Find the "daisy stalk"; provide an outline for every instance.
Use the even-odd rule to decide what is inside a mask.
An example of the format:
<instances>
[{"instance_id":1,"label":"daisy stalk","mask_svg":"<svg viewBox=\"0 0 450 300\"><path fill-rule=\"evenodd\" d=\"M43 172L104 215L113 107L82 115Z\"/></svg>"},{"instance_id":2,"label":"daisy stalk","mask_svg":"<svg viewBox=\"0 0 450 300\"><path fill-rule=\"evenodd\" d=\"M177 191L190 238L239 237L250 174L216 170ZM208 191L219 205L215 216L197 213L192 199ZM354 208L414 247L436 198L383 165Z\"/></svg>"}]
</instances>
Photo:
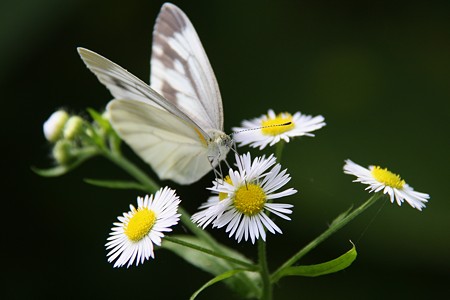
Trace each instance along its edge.
<instances>
[{"instance_id":1,"label":"daisy stalk","mask_svg":"<svg viewBox=\"0 0 450 300\"><path fill-rule=\"evenodd\" d=\"M258 240L258 260L263 287L263 299L269 300L272 299L273 291L273 283L271 279L270 270L268 265L266 245L266 242L262 240ZM285 140L280 140L275 146L275 150L276 162L279 163L281 162L282 153L284 148ZM267 212L269 217L270 212Z\"/></svg>"},{"instance_id":2,"label":"daisy stalk","mask_svg":"<svg viewBox=\"0 0 450 300\"><path fill-rule=\"evenodd\" d=\"M258 256L259 270L261 275L262 283L262 298L260 299L271 300L272 298L273 292L272 283L270 275L270 272L268 264L266 248L266 242L259 238L258 243Z\"/></svg>"},{"instance_id":3,"label":"daisy stalk","mask_svg":"<svg viewBox=\"0 0 450 300\"><path fill-rule=\"evenodd\" d=\"M185 246L210 255L227 260L231 262L242 266L246 268L250 271L257 271L258 267L253 264L250 264L245 262L211 250L182 240L174 237L167 236L166 235L165 240Z\"/></svg>"},{"instance_id":4,"label":"daisy stalk","mask_svg":"<svg viewBox=\"0 0 450 300\"><path fill-rule=\"evenodd\" d=\"M360 206L336 222L333 222L331 226L319 236L309 243L295 254L277 269L271 276L271 282L276 283L281 277L281 272L286 268L290 267L294 264L305 255L308 253L329 237L347 224L352 220L363 212L375 203L379 199L382 197L382 194L376 193Z\"/></svg>"},{"instance_id":5,"label":"daisy stalk","mask_svg":"<svg viewBox=\"0 0 450 300\"><path fill-rule=\"evenodd\" d=\"M276 144L275 149L275 154L277 161L277 163L281 163L281 159L283 150L284 148L285 142L286 141L282 140Z\"/></svg>"}]
</instances>

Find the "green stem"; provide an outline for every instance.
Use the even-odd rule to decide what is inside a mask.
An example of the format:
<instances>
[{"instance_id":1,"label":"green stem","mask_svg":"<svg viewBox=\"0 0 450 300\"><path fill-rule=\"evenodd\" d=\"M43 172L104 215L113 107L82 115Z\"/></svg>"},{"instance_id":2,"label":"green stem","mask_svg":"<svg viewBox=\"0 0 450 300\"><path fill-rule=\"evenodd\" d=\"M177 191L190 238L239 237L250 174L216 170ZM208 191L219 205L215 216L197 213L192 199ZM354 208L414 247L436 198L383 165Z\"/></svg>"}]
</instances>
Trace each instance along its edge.
<instances>
[{"instance_id":1,"label":"green stem","mask_svg":"<svg viewBox=\"0 0 450 300\"><path fill-rule=\"evenodd\" d=\"M216 252L206 248L201 247L191 243L181 240L180 239L168 236L165 236L164 239L173 243L179 244L183 246L191 248L196 250L213 256L218 257L236 264L246 267L249 271L253 271L257 269L255 265L239 260L223 254L221 253Z\"/></svg>"},{"instance_id":2,"label":"green stem","mask_svg":"<svg viewBox=\"0 0 450 300\"><path fill-rule=\"evenodd\" d=\"M268 266L266 248L266 242L261 239L258 239L258 258L261 278L262 280L262 290L261 299L267 300L271 300L273 295L273 291L272 284L270 276L270 272ZM282 153L284 146L284 140L280 140L275 147L275 152L276 162L280 164L281 160ZM268 217L270 212L267 212Z\"/></svg>"},{"instance_id":3,"label":"green stem","mask_svg":"<svg viewBox=\"0 0 450 300\"><path fill-rule=\"evenodd\" d=\"M87 146L87 147L71 149L71 150L70 154L75 157L84 157L88 158L93 156L96 155L100 154L100 153L97 147L89 146Z\"/></svg>"},{"instance_id":4,"label":"green stem","mask_svg":"<svg viewBox=\"0 0 450 300\"><path fill-rule=\"evenodd\" d=\"M191 221L191 217L189 213L186 211L180 206L178 210L181 215L180 219L183 223L191 232L204 241L211 247L216 251L220 248L214 238L210 235L204 230Z\"/></svg>"},{"instance_id":5,"label":"green stem","mask_svg":"<svg viewBox=\"0 0 450 300\"><path fill-rule=\"evenodd\" d=\"M281 140L276 144L275 149L275 154L277 162L278 163L282 162L281 161L281 158L283 150L285 143L285 141L283 140Z\"/></svg>"},{"instance_id":6,"label":"green stem","mask_svg":"<svg viewBox=\"0 0 450 300\"><path fill-rule=\"evenodd\" d=\"M280 275L282 270L286 268L291 266L326 239L333 234L343 227L377 201L382 195L381 193L376 193L364 203L339 221L334 224L303 248L288 260L272 274L271 279L272 283L277 282L281 277Z\"/></svg>"},{"instance_id":7,"label":"green stem","mask_svg":"<svg viewBox=\"0 0 450 300\"><path fill-rule=\"evenodd\" d=\"M103 150L103 155L117 165L123 169L137 180L142 184L147 187L150 193L155 193L160 187L142 171L132 163L122 156L118 154L113 153L107 150Z\"/></svg>"},{"instance_id":8,"label":"green stem","mask_svg":"<svg viewBox=\"0 0 450 300\"><path fill-rule=\"evenodd\" d=\"M111 133L108 137L108 143L109 147L111 150L111 152L117 155L122 155L121 146L122 141L115 131L114 132L111 128Z\"/></svg>"},{"instance_id":9,"label":"green stem","mask_svg":"<svg viewBox=\"0 0 450 300\"><path fill-rule=\"evenodd\" d=\"M261 299L267 300L271 300L272 298L272 283L270 279L270 273L268 267L266 252L266 242L261 239L258 239L258 253L260 272L263 288L262 292Z\"/></svg>"}]
</instances>

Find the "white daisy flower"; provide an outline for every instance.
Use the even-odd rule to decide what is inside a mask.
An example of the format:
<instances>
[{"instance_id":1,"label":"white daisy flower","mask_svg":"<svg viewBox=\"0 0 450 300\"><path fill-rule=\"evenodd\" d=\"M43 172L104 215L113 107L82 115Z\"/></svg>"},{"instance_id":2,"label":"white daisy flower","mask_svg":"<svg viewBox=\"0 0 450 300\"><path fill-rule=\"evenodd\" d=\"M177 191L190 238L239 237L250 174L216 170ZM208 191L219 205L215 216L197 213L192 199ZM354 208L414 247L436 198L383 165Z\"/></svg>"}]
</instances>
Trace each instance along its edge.
<instances>
[{"instance_id":1,"label":"white daisy flower","mask_svg":"<svg viewBox=\"0 0 450 300\"><path fill-rule=\"evenodd\" d=\"M302 115L299 111L292 115L289 112L276 114L271 108L266 115L250 120L245 120L241 123L242 127L235 127L231 130L235 132L245 131L245 133L235 134L233 137L236 142L240 143L239 146L249 145L255 148L263 149L268 145L272 146L282 140L289 142L291 138L299 136L315 136L311 132L321 128L327 124L324 121L324 117L320 115L314 117L310 115Z\"/></svg>"},{"instance_id":2,"label":"white daisy flower","mask_svg":"<svg viewBox=\"0 0 450 300\"><path fill-rule=\"evenodd\" d=\"M382 190L384 194L388 194L392 204L395 199L399 206L405 201L409 203L412 207L417 209L420 211L427 206L425 204L430 197L428 194L417 192L404 181L400 176L378 166L371 166L367 169L349 160L345 160L344 173L356 176L358 178L353 182L360 182L369 185L366 189L370 192L378 192Z\"/></svg>"},{"instance_id":3,"label":"white daisy flower","mask_svg":"<svg viewBox=\"0 0 450 300\"><path fill-rule=\"evenodd\" d=\"M137 197L137 201L138 205L137 209L132 205L130 205L130 211L118 217L119 222L113 223L113 227L107 242L105 246L107 250L113 248L108 254L108 262L116 261L113 267L120 267L126 264L128 268L136 260L136 265L141 264L150 257L154 258L153 244L160 246L162 237L164 237L164 232L169 232L173 230L170 227L177 224L181 215L176 213L180 202L179 198L172 189L166 187L156 192L154 196Z\"/></svg>"},{"instance_id":4,"label":"white daisy flower","mask_svg":"<svg viewBox=\"0 0 450 300\"><path fill-rule=\"evenodd\" d=\"M250 153L240 156L236 155L238 171L229 170L229 175L223 180L217 180L213 182L213 187L208 189L219 195L212 197L199 208L202 210L192 216L192 220L204 228L212 222L214 227L220 228L226 226L226 231L240 243L243 237L246 241L250 238L253 244L260 236L265 242L266 234L265 229L274 234L283 232L268 216L266 210L286 220L291 220L286 214L291 214L293 205L289 204L271 203L272 200L295 194L297 190L290 188L280 192L276 192L290 181L290 176L286 173L286 169L281 171L281 164L275 164L277 159L272 155L268 158L258 157L251 161Z\"/></svg>"}]
</instances>

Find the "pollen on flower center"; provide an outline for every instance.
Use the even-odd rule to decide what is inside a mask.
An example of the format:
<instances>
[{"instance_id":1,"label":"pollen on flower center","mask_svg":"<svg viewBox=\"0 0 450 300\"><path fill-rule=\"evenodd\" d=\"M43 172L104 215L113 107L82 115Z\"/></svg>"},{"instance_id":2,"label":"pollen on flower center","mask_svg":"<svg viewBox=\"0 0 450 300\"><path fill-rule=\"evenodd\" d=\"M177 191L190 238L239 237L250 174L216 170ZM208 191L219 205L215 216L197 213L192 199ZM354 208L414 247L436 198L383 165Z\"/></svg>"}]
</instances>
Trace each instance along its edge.
<instances>
[{"instance_id":1,"label":"pollen on flower center","mask_svg":"<svg viewBox=\"0 0 450 300\"><path fill-rule=\"evenodd\" d=\"M234 207L240 212L248 216L256 215L263 209L266 202L266 195L262 188L259 185L253 184L242 185L235 193L234 202Z\"/></svg>"},{"instance_id":2,"label":"pollen on flower center","mask_svg":"<svg viewBox=\"0 0 450 300\"><path fill-rule=\"evenodd\" d=\"M269 135L274 136L288 131L294 128L294 124L292 121L292 115L288 113L282 114L280 113L273 119L262 120L261 123L262 128L261 130L263 135ZM286 125L284 125L286 123L290 123ZM276 125L281 125L279 126Z\"/></svg>"},{"instance_id":3,"label":"pollen on flower center","mask_svg":"<svg viewBox=\"0 0 450 300\"><path fill-rule=\"evenodd\" d=\"M380 182L384 184L393 188L399 189L403 188L403 186L405 183L404 179L403 181L400 176L389 171L387 168L383 169L379 166L375 166L371 171L372 174L375 179Z\"/></svg>"},{"instance_id":4,"label":"pollen on flower center","mask_svg":"<svg viewBox=\"0 0 450 300\"><path fill-rule=\"evenodd\" d=\"M219 199L220 201L226 199L228 197L228 193L222 192L220 192L219 195ZM229 175L228 175L223 179L224 181L225 182L229 184L233 184L232 183L231 179Z\"/></svg>"},{"instance_id":5,"label":"pollen on flower center","mask_svg":"<svg viewBox=\"0 0 450 300\"><path fill-rule=\"evenodd\" d=\"M153 226L156 220L156 216L153 211L146 208L141 208L136 211L129 221L125 229L125 233L130 240L135 242L139 241L147 235Z\"/></svg>"}]
</instances>

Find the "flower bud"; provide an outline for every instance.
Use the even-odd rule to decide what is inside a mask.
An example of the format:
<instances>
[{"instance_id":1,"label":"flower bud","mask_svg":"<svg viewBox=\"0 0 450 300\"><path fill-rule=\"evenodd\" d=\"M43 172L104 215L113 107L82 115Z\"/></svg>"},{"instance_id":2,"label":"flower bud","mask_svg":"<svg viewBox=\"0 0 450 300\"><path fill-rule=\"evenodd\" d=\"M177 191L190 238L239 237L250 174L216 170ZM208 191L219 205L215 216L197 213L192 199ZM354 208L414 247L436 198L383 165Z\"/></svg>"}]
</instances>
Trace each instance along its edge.
<instances>
[{"instance_id":1,"label":"flower bud","mask_svg":"<svg viewBox=\"0 0 450 300\"><path fill-rule=\"evenodd\" d=\"M56 142L60 137L62 133L64 126L68 120L69 116L66 111L62 110L57 110L59 111L54 112L44 124L43 127L44 134L46 138L49 142Z\"/></svg>"},{"instance_id":2,"label":"flower bud","mask_svg":"<svg viewBox=\"0 0 450 300\"><path fill-rule=\"evenodd\" d=\"M77 116L71 116L66 123L64 127L63 135L65 139L72 140L80 133L83 128L83 120L81 117Z\"/></svg>"},{"instance_id":3,"label":"flower bud","mask_svg":"<svg viewBox=\"0 0 450 300\"><path fill-rule=\"evenodd\" d=\"M54 158L58 164L64 165L70 162L73 157L71 150L72 146L71 143L67 140L62 139L57 141L53 149L52 153Z\"/></svg>"}]
</instances>

